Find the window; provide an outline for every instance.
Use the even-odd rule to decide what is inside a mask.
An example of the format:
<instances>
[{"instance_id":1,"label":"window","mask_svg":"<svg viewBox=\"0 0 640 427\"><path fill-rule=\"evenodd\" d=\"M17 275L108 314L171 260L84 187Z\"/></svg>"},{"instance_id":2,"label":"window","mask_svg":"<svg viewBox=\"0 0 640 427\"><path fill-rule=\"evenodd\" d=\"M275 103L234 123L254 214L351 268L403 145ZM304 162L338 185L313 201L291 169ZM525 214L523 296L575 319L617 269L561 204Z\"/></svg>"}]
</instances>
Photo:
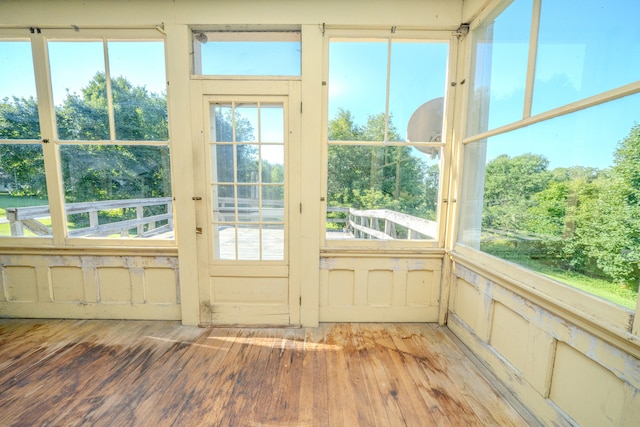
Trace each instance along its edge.
<instances>
[{"instance_id":1,"label":"window","mask_svg":"<svg viewBox=\"0 0 640 427\"><path fill-rule=\"evenodd\" d=\"M159 39L113 38L82 31L69 37L59 31L43 32L26 39L0 39L0 60L13 66L0 68L0 236L80 237L173 239L173 224L166 97L166 81L164 73L164 43ZM48 199L52 187L64 201L64 221L53 221ZM51 82L51 93L43 84L36 95L35 75L40 82ZM32 42L42 48L33 50L48 53L41 57L32 55ZM44 169L51 168L61 173L56 183L56 174ZM39 111L53 112L39 118Z\"/></svg>"},{"instance_id":2,"label":"window","mask_svg":"<svg viewBox=\"0 0 640 427\"><path fill-rule=\"evenodd\" d=\"M48 42L52 86L59 146L68 237L102 237L173 238L173 228L167 117L164 68L164 47L162 41L81 40L53 39Z\"/></svg>"},{"instance_id":3,"label":"window","mask_svg":"<svg viewBox=\"0 0 640 427\"><path fill-rule=\"evenodd\" d=\"M31 49L29 40L0 40L0 63L12 65L0 67L0 236L29 237L51 235L51 227L41 139L38 106Z\"/></svg>"},{"instance_id":4,"label":"window","mask_svg":"<svg viewBox=\"0 0 640 427\"><path fill-rule=\"evenodd\" d=\"M195 31L193 35L194 51L194 74L198 75L245 76L301 76L301 44L299 31L277 32L248 31L240 32L236 31L220 32Z\"/></svg>"},{"instance_id":5,"label":"window","mask_svg":"<svg viewBox=\"0 0 640 427\"><path fill-rule=\"evenodd\" d=\"M448 42L408 38L373 38L359 39L334 37L329 42L328 101L327 210L327 240L411 240L432 241L438 239L438 201L443 148L443 117L448 55Z\"/></svg>"},{"instance_id":6,"label":"window","mask_svg":"<svg viewBox=\"0 0 640 427\"><path fill-rule=\"evenodd\" d=\"M535 74L528 84L536 82L529 91L534 96L511 101L513 110L526 111L526 102L532 102L534 114L546 111L545 116L517 118L501 112L498 107L489 109L488 127L473 116L475 107L470 106L469 115L477 123L467 127L468 135L464 142L464 170L458 238L459 243L528 268L548 277L606 299L629 309L636 307L640 269L640 126L637 113L640 109L640 62L631 52L640 45L640 32L633 26L628 31L618 15L614 23L611 10L624 10L629 4L594 1L585 2L578 11L572 3L543 0L541 10ZM482 36L474 36L475 76L479 75L478 67L497 67L490 57L477 58L484 55L479 45L486 42L484 35L491 23L477 27ZM597 26L585 24L584 29L566 31L566 22L561 20L569 12L599 19ZM529 5L529 0L516 1L494 20L496 25L514 10ZM492 78L482 90L486 93L501 92L503 81ZM627 35L619 45L611 29L613 24ZM479 102L484 109L490 101L477 101L477 84L469 95L471 103ZM603 46L612 42L627 54L608 52ZM491 131L492 123L501 123L505 127ZM595 60L603 67L595 67Z\"/></svg>"}]
</instances>

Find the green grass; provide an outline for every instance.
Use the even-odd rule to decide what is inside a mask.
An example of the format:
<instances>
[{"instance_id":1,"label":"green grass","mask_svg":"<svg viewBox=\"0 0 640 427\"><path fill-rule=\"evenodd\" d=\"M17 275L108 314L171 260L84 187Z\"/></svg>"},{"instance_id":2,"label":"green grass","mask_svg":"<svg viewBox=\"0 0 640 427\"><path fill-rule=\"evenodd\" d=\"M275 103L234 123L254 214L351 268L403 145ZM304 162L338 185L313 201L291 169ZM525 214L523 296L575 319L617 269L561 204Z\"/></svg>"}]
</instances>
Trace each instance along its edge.
<instances>
[{"instance_id":1,"label":"green grass","mask_svg":"<svg viewBox=\"0 0 640 427\"><path fill-rule=\"evenodd\" d=\"M48 200L31 196L12 196L7 193L0 193L0 218L6 218L6 212L5 208L16 207L24 207L48 205ZM0 236L11 236L10 223L0 223ZM50 218L42 218L37 221L51 228L51 222ZM27 229L24 229L24 236L31 237L36 235Z\"/></svg>"},{"instance_id":2,"label":"green grass","mask_svg":"<svg viewBox=\"0 0 640 427\"><path fill-rule=\"evenodd\" d=\"M592 277L572 271L563 270L563 269L546 264L539 260L532 259L524 253L520 252L507 242L494 241L490 244L482 244L483 251L530 269L545 276L617 304L628 308L635 309L638 293L637 291L628 286L613 283L607 280Z\"/></svg>"},{"instance_id":3,"label":"green grass","mask_svg":"<svg viewBox=\"0 0 640 427\"><path fill-rule=\"evenodd\" d=\"M40 206L44 205L48 205L48 201L49 200L31 196L12 196L7 193L0 193L0 217L6 217L6 212L5 208L18 207Z\"/></svg>"}]
</instances>

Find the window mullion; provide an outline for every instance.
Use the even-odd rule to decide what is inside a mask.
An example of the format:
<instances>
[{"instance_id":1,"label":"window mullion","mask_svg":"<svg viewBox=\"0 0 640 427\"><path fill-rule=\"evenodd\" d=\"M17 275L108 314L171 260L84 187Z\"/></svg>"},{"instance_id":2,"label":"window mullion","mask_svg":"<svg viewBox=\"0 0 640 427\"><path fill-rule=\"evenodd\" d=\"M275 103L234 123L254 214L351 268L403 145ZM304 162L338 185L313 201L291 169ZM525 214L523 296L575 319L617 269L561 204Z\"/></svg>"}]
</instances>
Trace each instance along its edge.
<instances>
[{"instance_id":1,"label":"window mullion","mask_svg":"<svg viewBox=\"0 0 640 427\"><path fill-rule=\"evenodd\" d=\"M31 35L31 40L38 107L39 119L45 169L46 182L54 244L59 245L64 245L65 238L66 220L64 213L64 193L61 181L61 171L57 146L57 132L49 68L47 42L44 36L36 33Z\"/></svg>"},{"instance_id":2,"label":"window mullion","mask_svg":"<svg viewBox=\"0 0 640 427\"><path fill-rule=\"evenodd\" d=\"M392 41L390 37L388 40L387 63L386 93L385 110L385 118L384 122L385 126L384 133L384 142L386 142L390 139L388 138L389 118L389 104L390 96L391 60L391 55Z\"/></svg>"},{"instance_id":3,"label":"window mullion","mask_svg":"<svg viewBox=\"0 0 640 427\"><path fill-rule=\"evenodd\" d=\"M234 242L235 248L235 260L238 260L239 254L239 223L240 219L239 214L239 193L237 173L238 169L238 142L236 138L236 102L234 101L231 108L232 139L233 147L233 175L234 207L234 228L235 238Z\"/></svg>"},{"instance_id":4,"label":"window mullion","mask_svg":"<svg viewBox=\"0 0 640 427\"><path fill-rule=\"evenodd\" d=\"M110 134L110 140L115 142L116 138L115 121L113 103L113 97L109 63L108 42L106 38L103 38L103 42L105 74L105 80L107 96L108 111L108 115Z\"/></svg>"},{"instance_id":5,"label":"window mullion","mask_svg":"<svg viewBox=\"0 0 640 427\"><path fill-rule=\"evenodd\" d=\"M258 124L257 136L258 148L258 175L256 178L258 190L258 216L259 248L259 260L263 260L263 195L263 188L264 188L262 180L262 147L263 149L262 140L262 117L261 102L257 102L258 114L258 118L257 116Z\"/></svg>"},{"instance_id":6,"label":"window mullion","mask_svg":"<svg viewBox=\"0 0 640 427\"><path fill-rule=\"evenodd\" d=\"M534 0L533 3L532 20L531 25L528 58L528 65L526 78L523 119L525 119L531 116L533 95L537 54L539 28L541 7L541 0Z\"/></svg>"}]
</instances>

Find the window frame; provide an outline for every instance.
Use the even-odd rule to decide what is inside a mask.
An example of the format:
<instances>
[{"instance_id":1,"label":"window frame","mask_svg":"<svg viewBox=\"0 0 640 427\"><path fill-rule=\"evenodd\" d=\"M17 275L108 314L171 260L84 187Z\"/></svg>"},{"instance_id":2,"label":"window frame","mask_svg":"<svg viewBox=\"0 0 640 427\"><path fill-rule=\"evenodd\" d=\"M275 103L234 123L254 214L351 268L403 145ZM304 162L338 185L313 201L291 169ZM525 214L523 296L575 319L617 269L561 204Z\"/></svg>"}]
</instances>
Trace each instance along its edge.
<instances>
[{"instance_id":1,"label":"window frame","mask_svg":"<svg viewBox=\"0 0 640 427\"><path fill-rule=\"evenodd\" d=\"M81 41L86 40L97 41L159 41L163 43L165 74L166 81L167 57L167 49L166 36L156 29L44 29L26 29L0 30L0 40L24 40L29 39L32 51L39 115L41 140L12 140L8 143L42 143L53 236L49 237L20 237L4 236L0 238L0 247L13 247L20 248L39 247L112 248L116 247L135 248L175 248L177 245L175 236L171 239L140 239L120 238L116 239L87 237L68 237L63 185L62 184L60 147L67 145L114 145L167 146L170 151L172 145L170 128L167 140L157 141L132 141L115 139L115 127L110 131L110 140L60 140L58 134L53 98L51 76L49 65L48 41ZM168 85L166 91L167 103L167 116L170 95ZM110 102L110 116L113 117L113 107ZM172 178L172 203L174 203L173 184ZM111 118L110 127L115 126ZM175 225L175 208L173 220Z\"/></svg>"},{"instance_id":2,"label":"window frame","mask_svg":"<svg viewBox=\"0 0 640 427\"><path fill-rule=\"evenodd\" d=\"M300 25L286 25L274 27L270 26L246 26L242 25L222 26L190 26L190 35L192 57L190 63L190 80L284 80L288 81L295 80L302 80L302 30ZM300 72L296 75L267 75L253 74L248 75L240 74L202 74L202 55L201 44L196 37L199 34L212 35L214 41L253 41L261 35L267 41L282 41L281 39L291 35L296 34L300 45Z\"/></svg>"},{"instance_id":3,"label":"window frame","mask_svg":"<svg viewBox=\"0 0 640 427\"><path fill-rule=\"evenodd\" d=\"M449 208L448 197L451 162L453 126L453 107L455 95L454 84L448 83L455 80L458 51L458 38L450 31L403 29L399 28L369 29L329 28L325 29L323 40L322 101L322 165L321 196L320 235L320 247L322 252L353 250L358 251L390 251L411 252L428 249L443 249L445 245L446 220ZM422 40L447 44L448 52L445 84L442 138L440 142L411 142L411 146L436 147L441 150L439 162L439 178L436 214L437 230L437 238L432 240L421 240L399 239L395 240L363 239L342 240L326 238L328 182L328 153L330 145L353 145L373 147L409 146L404 142L372 141L332 141L328 140L329 78L329 47L331 42L336 40L345 41L365 41ZM388 124L389 109L387 100L385 115L385 135ZM387 57L387 70L389 69L391 57ZM388 72L387 72L387 98L389 89Z\"/></svg>"},{"instance_id":4,"label":"window frame","mask_svg":"<svg viewBox=\"0 0 640 427\"><path fill-rule=\"evenodd\" d=\"M42 111L38 88L38 77L35 73L35 58L33 46L33 34L26 30L22 31L0 29L0 42L23 42L28 43L32 56L32 66L34 69L34 86L36 89L36 100L38 104L38 117L40 129L40 139L12 139L0 140L0 144L5 145L31 145L42 144L43 158L45 149L43 142L42 115ZM52 244L53 236L18 237L8 236L0 236L0 248L6 242L8 247L16 247ZM51 196L47 194L49 206L51 202ZM50 189L46 188L48 193Z\"/></svg>"},{"instance_id":5,"label":"window frame","mask_svg":"<svg viewBox=\"0 0 640 427\"><path fill-rule=\"evenodd\" d=\"M629 340L637 342L640 335L640 293L637 298L635 310L627 308L550 278L527 268L489 254L461 242L459 235L462 203L456 203L451 230L451 253L453 260L471 264L501 284L541 305L546 307L550 304L554 312L568 316L578 324L589 324L625 340L625 345ZM455 192L457 200L462 201L467 181L464 177L464 149L470 144L569 114L635 94L640 93L640 80L533 115L531 109L535 71L539 21L542 0L534 0L530 31L531 37L528 68L522 119L480 132L469 133L467 128L468 112L468 104L471 99L472 84L464 92L457 128L462 137L456 148L456 169L461 172L458 177L459 183ZM480 26L486 19L494 19L506 9L512 2L504 0L494 0L471 24L471 31ZM475 60L473 56L473 38L470 34L464 41L467 54L464 63L464 75L471 76L474 71ZM608 340L606 333L603 338Z\"/></svg>"}]
</instances>

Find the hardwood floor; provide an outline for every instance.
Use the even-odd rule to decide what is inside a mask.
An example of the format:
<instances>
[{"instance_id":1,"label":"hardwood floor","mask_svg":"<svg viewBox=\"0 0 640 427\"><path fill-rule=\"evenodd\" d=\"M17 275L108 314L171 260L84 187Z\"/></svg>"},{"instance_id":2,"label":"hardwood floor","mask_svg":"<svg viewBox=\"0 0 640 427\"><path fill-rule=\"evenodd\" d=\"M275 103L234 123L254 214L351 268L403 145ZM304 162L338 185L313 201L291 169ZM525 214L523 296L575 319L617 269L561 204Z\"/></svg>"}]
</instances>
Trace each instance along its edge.
<instances>
[{"instance_id":1,"label":"hardwood floor","mask_svg":"<svg viewBox=\"0 0 640 427\"><path fill-rule=\"evenodd\" d=\"M490 385L455 343L449 330L433 324L323 324L319 328L281 329L214 328L202 329L182 326L176 322L39 320L4 320L0 321L0 425L33 426L40 425L177 426L519 426L528 424Z\"/></svg>"}]
</instances>

